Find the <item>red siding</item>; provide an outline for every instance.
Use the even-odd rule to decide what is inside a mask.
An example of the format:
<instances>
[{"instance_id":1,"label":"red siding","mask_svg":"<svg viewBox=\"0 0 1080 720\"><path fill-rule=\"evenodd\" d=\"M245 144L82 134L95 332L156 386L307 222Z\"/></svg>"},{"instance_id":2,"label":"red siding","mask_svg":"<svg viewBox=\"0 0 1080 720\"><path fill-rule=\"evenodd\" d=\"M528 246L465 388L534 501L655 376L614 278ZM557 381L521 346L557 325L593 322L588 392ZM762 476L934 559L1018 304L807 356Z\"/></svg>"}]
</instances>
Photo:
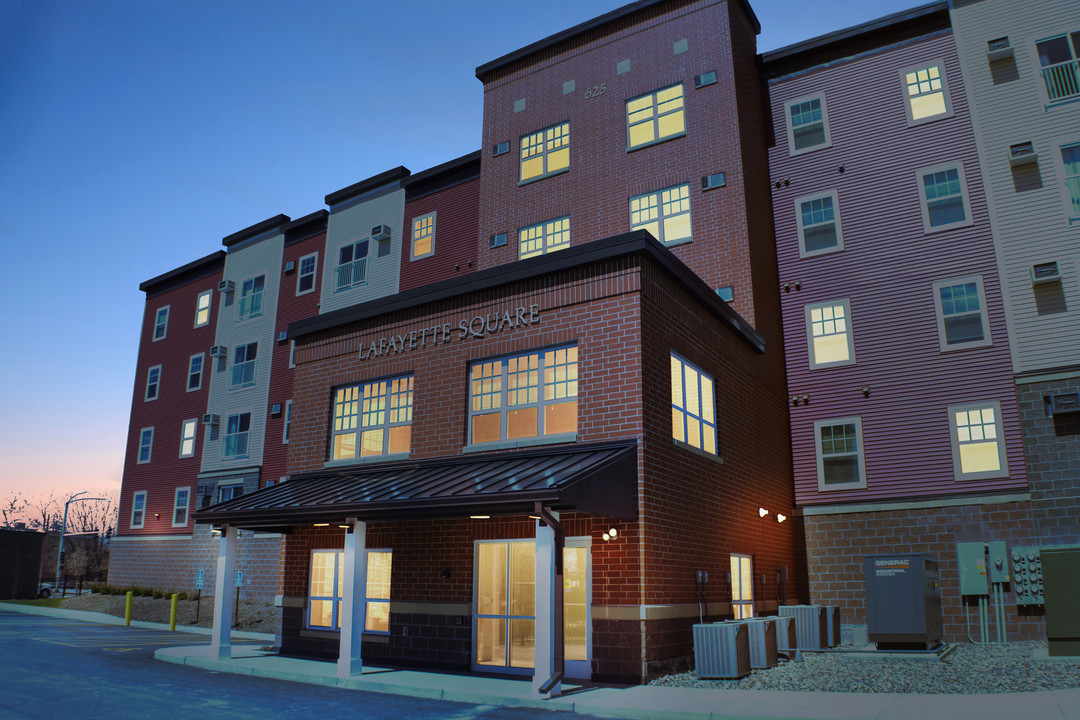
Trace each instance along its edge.
<instances>
[{"instance_id":1,"label":"red siding","mask_svg":"<svg viewBox=\"0 0 1080 720\"><path fill-rule=\"evenodd\" d=\"M404 291L427 284L451 278L477 269L477 242L480 182L478 178L406 203L405 209L400 290ZM411 259L412 222L415 217L436 211L436 223L433 255L415 261Z\"/></svg>"}]
</instances>

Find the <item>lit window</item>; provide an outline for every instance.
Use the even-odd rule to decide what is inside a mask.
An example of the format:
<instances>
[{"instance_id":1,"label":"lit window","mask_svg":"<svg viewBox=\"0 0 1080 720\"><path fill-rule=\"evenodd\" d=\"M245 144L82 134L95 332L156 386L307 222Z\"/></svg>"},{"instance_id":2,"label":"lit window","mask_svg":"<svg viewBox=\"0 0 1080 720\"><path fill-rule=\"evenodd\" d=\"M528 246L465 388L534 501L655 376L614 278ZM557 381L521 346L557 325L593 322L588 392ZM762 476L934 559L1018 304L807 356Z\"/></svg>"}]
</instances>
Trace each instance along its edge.
<instances>
[{"instance_id":1,"label":"lit window","mask_svg":"<svg viewBox=\"0 0 1080 720\"><path fill-rule=\"evenodd\" d=\"M196 436L197 423L197 419L189 419L182 422L182 433L180 453L179 458L194 457Z\"/></svg>"},{"instance_id":2,"label":"lit window","mask_svg":"<svg viewBox=\"0 0 1080 720\"><path fill-rule=\"evenodd\" d=\"M814 421L818 486L819 490L866 488L865 465L862 444L861 417L846 418Z\"/></svg>"},{"instance_id":3,"label":"lit window","mask_svg":"<svg viewBox=\"0 0 1080 720\"><path fill-rule=\"evenodd\" d=\"M996 401L954 405L948 407L953 450L954 475L957 480L1008 477L1004 440L1002 432L1000 404Z\"/></svg>"},{"instance_id":4,"label":"lit window","mask_svg":"<svg viewBox=\"0 0 1080 720\"><path fill-rule=\"evenodd\" d=\"M753 587L752 558L747 555L731 554L730 559L731 591L731 606L734 619L740 619L753 617Z\"/></svg>"},{"instance_id":5,"label":"lit window","mask_svg":"<svg viewBox=\"0 0 1080 720\"><path fill-rule=\"evenodd\" d=\"M155 322L152 339L155 342L165 338L167 333L167 328L170 306L166 306L157 310L155 316Z\"/></svg>"},{"instance_id":6,"label":"lit window","mask_svg":"<svg viewBox=\"0 0 1080 720\"><path fill-rule=\"evenodd\" d=\"M161 365L157 365L148 369L148 373L147 378L145 394L145 401L149 401L156 400L159 394L160 385Z\"/></svg>"},{"instance_id":7,"label":"lit window","mask_svg":"<svg viewBox=\"0 0 1080 720\"><path fill-rule=\"evenodd\" d=\"M193 391L201 389L202 375L204 360L204 353L193 355L189 358L189 367L187 385L187 391Z\"/></svg>"},{"instance_id":8,"label":"lit window","mask_svg":"<svg viewBox=\"0 0 1080 720\"><path fill-rule=\"evenodd\" d=\"M190 499L190 487L181 487L176 489L175 494L172 527L185 527L188 523L188 514Z\"/></svg>"},{"instance_id":9,"label":"lit window","mask_svg":"<svg viewBox=\"0 0 1080 720\"><path fill-rule=\"evenodd\" d=\"M800 257L809 257L843 249L843 239L839 215L838 200L836 190L824 194L797 198L795 204L798 233Z\"/></svg>"},{"instance_id":10,"label":"lit window","mask_svg":"<svg viewBox=\"0 0 1080 720\"><path fill-rule=\"evenodd\" d=\"M630 198L630 230L646 230L662 243L668 246L690 241L692 237L690 208L689 185L680 185L657 192Z\"/></svg>"},{"instance_id":11,"label":"lit window","mask_svg":"<svg viewBox=\"0 0 1080 720\"><path fill-rule=\"evenodd\" d=\"M297 278L297 284L296 295L298 296L312 292L315 288L318 257L318 253L313 253L299 259L299 270Z\"/></svg>"},{"instance_id":12,"label":"lit window","mask_svg":"<svg viewBox=\"0 0 1080 720\"><path fill-rule=\"evenodd\" d=\"M153 427L143 428L140 432L140 437L137 464L146 464L151 462L152 450L154 431Z\"/></svg>"},{"instance_id":13,"label":"lit window","mask_svg":"<svg viewBox=\"0 0 1080 720\"><path fill-rule=\"evenodd\" d=\"M335 630L340 630L341 605L344 595L344 550L313 550L309 590L309 603L308 626L312 628ZM392 550L367 550L366 614L364 632L389 633L389 606L392 563Z\"/></svg>"},{"instance_id":14,"label":"lit window","mask_svg":"<svg viewBox=\"0 0 1080 720\"><path fill-rule=\"evenodd\" d=\"M234 350L234 357L229 386L231 388L237 388L254 385L256 377L256 366L258 342L237 346Z\"/></svg>"},{"instance_id":15,"label":"lit window","mask_svg":"<svg viewBox=\"0 0 1080 720\"><path fill-rule=\"evenodd\" d=\"M674 439L713 455L717 455L714 383L711 377L672 352L671 357L672 430Z\"/></svg>"},{"instance_id":16,"label":"lit window","mask_svg":"<svg viewBox=\"0 0 1080 720\"><path fill-rule=\"evenodd\" d=\"M354 458L404 454L410 452L413 399L413 375L407 375L337 389L334 398L334 417L332 435L332 460L345 460Z\"/></svg>"},{"instance_id":17,"label":"lit window","mask_svg":"<svg viewBox=\"0 0 1080 720\"><path fill-rule=\"evenodd\" d=\"M436 212L432 212L413 219L412 228L412 259L418 259L432 255L434 251L434 241Z\"/></svg>"},{"instance_id":18,"label":"lit window","mask_svg":"<svg viewBox=\"0 0 1080 720\"><path fill-rule=\"evenodd\" d=\"M197 302L194 327L201 327L209 323L213 290L208 290L199 294L197 298Z\"/></svg>"},{"instance_id":19,"label":"lit window","mask_svg":"<svg viewBox=\"0 0 1080 720\"><path fill-rule=\"evenodd\" d=\"M965 277L933 282L934 299L936 308L940 350L950 350L990 345L992 341L985 313L985 296L982 278L979 274Z\"/></svg>"},{"instance_id":20,"label":"lit window","mask_svg":"<svg viewBox=\"0 0 1080 720\"><path fill-rule=\"evenodd\" d=\"M293 404L293 400L288 400L286 403L284 415L283 440L283 444L287 444L289 442L289 438L291 426L291 413Z\"/></svg>"},{"instance_id":21,"label":"lit window","mask_svg":"<svg viewBox=\"0 0 1080 720\"><path fill-rule=\"evenodd\" d=\"M930 65L901 70L900 75L905 97L905 107L909 124L915 124L952 115L947 94L948 90L945 76L943 60Z\"/></svg>"},{"instance_id":22,"label":"lit window","mask_svg":"<svg viewBox=\"0 0 1080 720\"><path fill-rule=\"evenodd\" d=\"M831 146L828 118L824 95L816 95L789 100L785 104L785 113L787 124L787 134L790 154L795 155Z\"/></svg>"},{"instance_id":23,"label":"lit window","mask_svg":"<svg viewBox=\"0 0 1080 720\"><path fill-rule=\"evenodd\" d=\"M578 356L576 345L497 359L475 362L470 368L469 442L474 445L504 441L509 444L530 444L544 438L555 438L568 441L573 440L577 432Z\"/></svg>"},{"instance_id":24,"label":"lit window","mask_svg":"<svg viewBox=\"0 0 1080 720\"><path fill-rule=\"evenodd\" d=\"M368 255L369 241L366 239L361 241L344 246L339 251L339 264L335 271L335 291L345 290L366 283L366 274Z\"/></svg>"},{"instance_id":25,"label":"lit window","mask_svg":"<svg viewBox=\"0 0 1080 720\"><path fill-rule=\"evenodd\" d=\"M1067 144L1060 147L1066 192L1068 211L1068 216L1072 222L1080 219L1080 143Z\"/></svg>"},{"instance_id":26,"label":"lit window","mask_svg":"<svg viewBox=\"0 0 1080 720\"><path fill-rule=\"evenodd\" d=\"M131 529L138 529L144 526L145 515L147 495L147 491L138 491L133 494L132 511L130 522Z\"/></svg>"},{"instance_id":27,"label":"lit window","mask_svg":"<svg viewBox=\"0 0 1080 720\"><path fill-rule=\"evenodd\" d=\"M814 369L851 364L855 362L853 335L850 323L851 312L849 299L835 301L805 306L805 315L808 346L809 368Z\"/></svg>"},{"instance_id":28,"label":"lit window","mask_svg":"<svg viewBox=\"0 0 1080 720\"><path fill-rule=\"evenodd\" d=\"M227 459L242 458L248 455L251 416L250 413L241 413L228 416L222 447L222 457Z\"/></svg>"},{"instance_id":29,"label":"lit window","mask_svg":"<svg viewBox=\"0 0 1080 720\"><path fill-rule=\"evenodd\" d=\"M681 83L627 100L628 147L632 149L670 138L685 135L685 116L683 87Z\"/></svg>"},{"instance_id":30,"label":"lit window","mask_svg":"<svg viewBox=\"0 0 1080 720\"><path fill-rule=\"evenodd\" d=\"M262 304L265 276L260 276L246 280L242 283L241 295L239 303L238 316L238 320L243 320L258 316L262 314Z\"/></svg>"},{"instance_id":31,"label":"lit window","mask_svg":"<svg viewBox=\"0 0 1080 720\"><path fill-rule=\"evenodd\" d=\"M965 178L963 168L960 164L952 164L920 169L916 173L922 208L924 231L931 232L972 225L969 203L965 191Z\"/></svg>"},{"instance_id":32,"label":"lit window","mask_svg":"<svg viewBox=\"0 0 1080 720\"><path fill-rule=\"evenodd\" d=\"M1080 41L1080 32L1074 32L1036 42L1036 47L1042 69L1041 73L1044 83L1048 100L1055 101L1080 96Z\"/></svg>"},{"instance_id":33,"label":"lit window","mask_svg":"<svg viewBox=\"0 0 1080 720\"><path fill-rule=\"evenodd\" d=\"M520 179L522 183L567 171L569 167L569 122L565 122L522 137L520 142L521 150Z\"/></svg>"},{"instance_id":34,"label":"lit window","mask_svg":"<svg viewBox=\"0 0 1080 720\"><path fill-rule=\"evenodd\" d=\"M523 259L567 248L570 244L570 221L569 216L523 228L519 232L519 258Z\"/></svg>"}]
</instances>

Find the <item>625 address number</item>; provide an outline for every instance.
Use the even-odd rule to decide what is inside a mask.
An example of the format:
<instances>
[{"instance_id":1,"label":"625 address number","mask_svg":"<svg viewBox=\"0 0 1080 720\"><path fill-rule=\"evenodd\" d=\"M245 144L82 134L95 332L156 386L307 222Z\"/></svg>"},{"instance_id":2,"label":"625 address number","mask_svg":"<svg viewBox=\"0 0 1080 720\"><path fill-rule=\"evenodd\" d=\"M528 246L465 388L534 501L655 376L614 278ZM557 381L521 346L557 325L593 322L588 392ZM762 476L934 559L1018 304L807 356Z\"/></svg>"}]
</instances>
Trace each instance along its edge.
<instances>
[{"instance_id":1,"label":"625 address number","mask_svg":"<svg viewBox=\"0 0 1080 720\"><path fill-rule=\"evenodd\" d=\"M599 85L593 87L585 91L585 98L588 99L598 97L606 93L606 83Z\"/></svg>"}]
</instances>

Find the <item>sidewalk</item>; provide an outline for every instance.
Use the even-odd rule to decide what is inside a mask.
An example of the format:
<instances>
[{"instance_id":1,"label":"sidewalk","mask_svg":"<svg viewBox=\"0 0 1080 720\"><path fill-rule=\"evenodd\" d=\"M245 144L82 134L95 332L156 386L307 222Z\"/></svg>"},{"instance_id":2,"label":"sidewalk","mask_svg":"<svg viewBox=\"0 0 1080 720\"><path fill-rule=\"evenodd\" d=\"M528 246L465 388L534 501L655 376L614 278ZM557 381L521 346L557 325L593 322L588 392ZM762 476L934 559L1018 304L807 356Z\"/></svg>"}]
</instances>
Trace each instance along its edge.
<instances>
[{"instance_id":1,"label":"sidewalk","mask_svg":"<svg viewBox=\"0 0 1080 720\"><path fill-rule=\"evenodd\" d=\"M759 719L784 720L1080 720L1080 688L1015 694L949 695L767 692L735 690L713 690L642 686L624 688L564 685L564 697L548 700L536 697L527 681L365 666L362 676L337 679L335 663L283 657L246 645L233 646L231 660L210 660L207 645L159 649L155 654L156 659L209 670L376 692L489 705L538 708L604 717L667 720L740 720ZM123 624L123 619L103 614L0 603L1 609L110 624ZM272 635L233 631L235 640L273 641ZM132 621L133 626L168 630L168 625ZM209 634L208 628L177 628L185 632Z\"/></svg>"}]
</instances>

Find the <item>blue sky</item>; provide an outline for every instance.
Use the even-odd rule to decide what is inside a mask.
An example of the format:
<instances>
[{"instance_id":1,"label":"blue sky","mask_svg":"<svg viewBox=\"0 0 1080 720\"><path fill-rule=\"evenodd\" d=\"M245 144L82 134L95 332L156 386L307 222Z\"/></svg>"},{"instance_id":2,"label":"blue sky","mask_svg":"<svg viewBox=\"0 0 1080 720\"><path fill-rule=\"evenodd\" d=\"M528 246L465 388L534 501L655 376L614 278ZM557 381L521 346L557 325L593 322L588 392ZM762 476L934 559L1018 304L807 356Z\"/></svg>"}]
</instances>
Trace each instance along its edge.
<instances>
[{"instance_id":1,"label":"blue sky","mask_svg":"<svg viewBox=\"0 0 1080 720\"><path fill-rule=\"evenodd\" d=\"M187 0L179 3L130 0L0 0L0 242L8 275L0 286L5 335L0 356L0 500L14 489L26 493L119 490L144 298L138 283L221 248L220 238L279 213L297 218L322 208L324 195L400 164L416 172L480 148L482 89L474 67L626 3L615 0L554 0L531 6L492 0L457 2L418 0L378 4L356 0ZM903 0L758 0L752 4L763 28L757 47L763 52L921 4Z\"/></svg>"}]
</instances>

